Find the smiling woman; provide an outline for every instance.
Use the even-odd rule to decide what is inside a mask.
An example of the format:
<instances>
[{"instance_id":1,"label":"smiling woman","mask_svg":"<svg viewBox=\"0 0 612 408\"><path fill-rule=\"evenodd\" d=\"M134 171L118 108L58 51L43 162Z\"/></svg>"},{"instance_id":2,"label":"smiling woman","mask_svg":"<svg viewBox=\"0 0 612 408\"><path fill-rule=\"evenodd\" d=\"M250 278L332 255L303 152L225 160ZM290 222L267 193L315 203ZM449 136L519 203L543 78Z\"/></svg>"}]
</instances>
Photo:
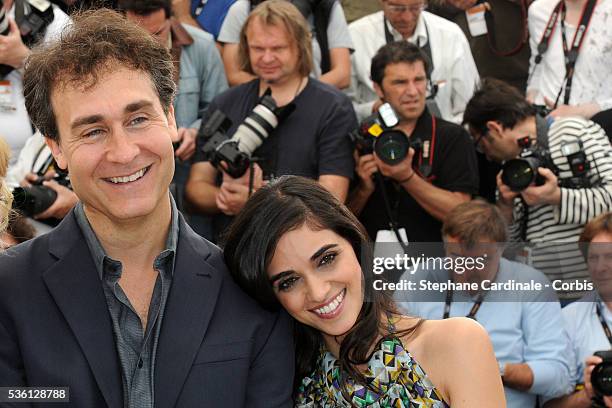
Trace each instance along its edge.
<instances>
[{"instance_id":1,"label":"smiling woman","mask_svg":"<svg viewBox=\"0 0 612 408\"><path fill-rule=\"evenodd\" d=\"M296 176L286 176L257 191L248 202L233 224L226 238L224 256L233 277L244 290L268 308L283 307L295 320L296 362L295 404L299 407L433 407L505 407L501 382L490 342L485 332L477 323L464 318L441 321L427 321L400 315L387 293L373 290L374 275L359 262L371 262L371 251L364 230L352 213L316 182Z\"/></svg>"}]
</instances>

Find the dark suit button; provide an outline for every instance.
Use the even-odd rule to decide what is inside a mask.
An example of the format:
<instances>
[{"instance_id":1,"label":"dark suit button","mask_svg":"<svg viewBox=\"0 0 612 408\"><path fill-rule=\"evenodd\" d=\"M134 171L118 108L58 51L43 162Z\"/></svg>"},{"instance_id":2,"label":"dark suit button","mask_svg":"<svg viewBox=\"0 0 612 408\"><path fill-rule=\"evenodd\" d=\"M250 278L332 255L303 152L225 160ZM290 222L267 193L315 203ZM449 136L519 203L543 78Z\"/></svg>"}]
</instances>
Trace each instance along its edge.
<instances>
[{"instance_id":1,"label":"dark suit button","mask_svg":"<svg viewBox=\"0 0 612 408\"><path fill-rule=\"evenodd\" d=\"M142 359L139 359L138 363L138 367L139 369L143 367L143 363Z\"/></svg>"}]
</instances>

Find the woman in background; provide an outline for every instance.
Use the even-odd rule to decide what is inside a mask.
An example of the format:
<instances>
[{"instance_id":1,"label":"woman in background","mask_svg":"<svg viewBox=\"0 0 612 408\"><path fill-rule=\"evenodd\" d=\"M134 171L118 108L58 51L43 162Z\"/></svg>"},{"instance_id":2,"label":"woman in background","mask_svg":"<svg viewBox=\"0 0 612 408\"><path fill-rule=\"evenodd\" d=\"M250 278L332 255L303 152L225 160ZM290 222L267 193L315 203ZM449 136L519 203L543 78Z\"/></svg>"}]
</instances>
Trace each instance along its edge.
<instances>
[{"instance_id":1,"label":"woman in background","mask_svg":"<svg viewBox=\"0 0 612 408\"><path fill-rule=\"evenodd\" d=\"M364 230L352 213L316 182L299 177L287 176L257 191L239 214L228 233L224 250L225 260L234 278L244 290L266 307L273 308L280 304L295 319L296 363L296 383L295 402L297 407L454 407L505 407L503 389L492 347L487 334L479 324L469 319L423 320L399 314L388 294L373 289L373 274L361 265L371 265L371 251Z\"/></svg>"}]
</instances>

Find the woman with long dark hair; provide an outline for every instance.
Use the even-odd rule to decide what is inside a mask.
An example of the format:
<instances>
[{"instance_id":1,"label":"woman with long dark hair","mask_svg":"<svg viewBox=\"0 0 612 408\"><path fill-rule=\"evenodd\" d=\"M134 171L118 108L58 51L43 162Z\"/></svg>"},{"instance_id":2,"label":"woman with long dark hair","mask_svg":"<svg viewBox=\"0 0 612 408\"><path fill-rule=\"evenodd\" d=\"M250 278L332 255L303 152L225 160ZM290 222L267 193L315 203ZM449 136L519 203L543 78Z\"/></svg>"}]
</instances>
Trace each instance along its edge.
<instances>
[{"instance_id":1,"label":"woman with long dark hair","mask_svg":"<svg viewBox=\"0 0 612 408\"><path fill-rule=\"evenodd\" d=\"M387 292L373 290L373 275L360 265L371 261L370 247L363 228L352 213L316 182L299 177L287 176L257 191L250 199L230 228L224 244L225 260L234 278L244 290L266 307L277 308L280 303L295 320L296 362L296 407L448 407L505 407L503 390L491 344L485 331L476 322L463 318L448 319L443 321L428 321L400 315Z\"/></svg>"}]
</instances>

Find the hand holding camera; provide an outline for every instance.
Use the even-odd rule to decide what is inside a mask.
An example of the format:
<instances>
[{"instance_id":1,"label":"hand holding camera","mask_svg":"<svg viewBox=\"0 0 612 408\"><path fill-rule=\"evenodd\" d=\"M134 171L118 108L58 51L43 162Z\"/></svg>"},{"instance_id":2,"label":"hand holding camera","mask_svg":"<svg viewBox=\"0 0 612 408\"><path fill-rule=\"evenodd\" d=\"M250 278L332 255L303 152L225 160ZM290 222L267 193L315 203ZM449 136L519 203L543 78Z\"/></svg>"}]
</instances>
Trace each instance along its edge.
<instances>
[{"instance_id":1,"label":"hand holding camera","mask_svg":"<svg viewBox=\"0 0 612 408\"><path fill-rule=\"evenodd\" d=\"M216 204L220 211L227 215L233 216L239 213L242 209L249 197L251 187L254 192L263 185L263 172L259 165L255 163L252 168L247 169L245 174L238 178L233 178L225 172L223 172L223 181L217 194L216 199ZM250 187L251 177L251 171L253 171L253 185Z\"/></svg>"},{"instance_id":2,"label":"hand holding camera","mask_svg":"<svg viewBox=\"0 0 612 408\"><path fill-rule=\"evenodd\" d=\"M414 148L410 147L404 159L398 163L391 165L380 159L376 153L374 153L375 159L381 174L394 180L400 183L407 181L413 177L415 172L412 166L413 159L415 152Z\"/></svg>"},{"instance_id":3,"label":"hand holding camera","mask_svg":"<svg viewBox=\"0 0 612 408\"><path fill-rule=\"evenodd\" d=\"M356 150L354 153L354 158L356 165L356 172L359 178L359 190L368 196L372 194L375 189L374 174L379 171L374 155L372 154L359 155Z\"/></svg>"},{"instance_id":4,"label":"hand holding camera","mask_svg":"<svg viewBox=\"0 0 612 408\"><path fill-rule=\"evenodd\" d=\"M587 358L585 362L584 377L584 391L586 395L593 403L592 407L603 407L612 408L612 351L598 351L592 356Z\"/></svg>"},{"instance_id":5,"label":"hand holding camera","mask_svg":"<svg viewBox=\"0 0 612 408\"><path fill-rule=\"evenodd\" d=\"M8 27L5 33L0 33L0 59L0 64L6 65L14 68L18 68L22 66L23 62L29 53L28 47L23 43L19 29L15 21L11 19L7 19Z\"/></svg>"},{"instance_id":6,"label":"hand holding camera","mask_svg":"<svg viewBox=\"0 0 612 408\"><path fill-rule=\"evenodd\" d=\"M175 141L173 141L173 146L175 151L175 155L180 161L185 161L191 158L195 152L196 144L196 140L198 129L188 128L178 128L178 139Z\"/></svg>"}]
</instances>

